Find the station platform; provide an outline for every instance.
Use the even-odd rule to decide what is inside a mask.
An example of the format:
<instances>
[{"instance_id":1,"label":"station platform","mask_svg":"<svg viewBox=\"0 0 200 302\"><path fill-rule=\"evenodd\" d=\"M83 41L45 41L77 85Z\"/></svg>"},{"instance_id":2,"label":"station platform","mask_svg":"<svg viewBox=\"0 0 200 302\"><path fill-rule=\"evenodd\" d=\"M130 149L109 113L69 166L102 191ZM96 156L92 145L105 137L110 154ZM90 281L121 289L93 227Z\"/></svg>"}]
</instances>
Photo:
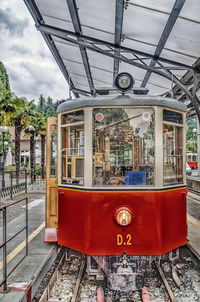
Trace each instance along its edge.
<instances>
[{"instance_id":1,"label":"station platform","mask_svg":"<svg viewBox=\"0 0 200 302\"><path fill-rule=\"evenodd\" d=\"M187 176L186 183L187 183L187 187L195 191L200 192L200 176L197 175L197 171L195 171L196 173L194 174L194 171L192 176Z\"/></svg>"},{"instance_id":2,"label":"station platform","mask_svg":"<svg viewBox=\"0 0 200 302\"><path fill-rule=\"evenodd\" d=\"M29 218L28 255L19 265L8 278L7 284L8 288L7 292L0 291L0 302L26 302L24 301L30 302L34 295L40 283L56 258L58 252L58 248L56 244L43 242L44 236L44 229L45 225L44 221L45 215L45 197L41 198L33 200L29 204ZM17 237L15 242L8 246L7 256L8 266L8 272L15 265L15 261L19 261L19 258L23 256L25 252L25 240L24 235ZM23 225L24 215L20 215L8 224L8 238L11 233L15 233L16 228L20 225ZM2 279L2 253L0 256L0 279Z\"/></svg>"},{"instance_id":3,"label":"station platform","mask_svg":"<svg viewBox=\"0 0 200 302\"><path fill-rule=\"evenodd\" d=\"M188 236L189 244L196 253L198 255L200 255L200 197L197 195L193 193L189 192L188 194L187 201L187 212L188 232Z\"/></svg>"}]
</instances>

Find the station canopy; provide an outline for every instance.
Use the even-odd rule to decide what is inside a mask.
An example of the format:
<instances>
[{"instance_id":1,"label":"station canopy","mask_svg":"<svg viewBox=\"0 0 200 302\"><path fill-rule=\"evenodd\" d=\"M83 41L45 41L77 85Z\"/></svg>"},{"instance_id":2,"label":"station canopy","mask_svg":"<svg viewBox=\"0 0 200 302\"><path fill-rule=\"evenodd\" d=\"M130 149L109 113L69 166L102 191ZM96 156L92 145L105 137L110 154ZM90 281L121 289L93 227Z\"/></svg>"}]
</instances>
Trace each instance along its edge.
<instances>
[{"instance_id":1,"label":"station canopy","mask_svg":"<svg viewBox=\"0 0 200 302\"><path fill-rule=\"evenodd\" d=\"M36 23L36 27L42 34L71 89L76 97L91 95L112 87L117 74L121 72L129 72L135 80L135 87L148 88L148 95L156 95L173 96L188 105L188 118L197 114L200 119L199 99L200 71L200 0L192 0L100 0L24 0Z\"/></svg>"}]
</instances>

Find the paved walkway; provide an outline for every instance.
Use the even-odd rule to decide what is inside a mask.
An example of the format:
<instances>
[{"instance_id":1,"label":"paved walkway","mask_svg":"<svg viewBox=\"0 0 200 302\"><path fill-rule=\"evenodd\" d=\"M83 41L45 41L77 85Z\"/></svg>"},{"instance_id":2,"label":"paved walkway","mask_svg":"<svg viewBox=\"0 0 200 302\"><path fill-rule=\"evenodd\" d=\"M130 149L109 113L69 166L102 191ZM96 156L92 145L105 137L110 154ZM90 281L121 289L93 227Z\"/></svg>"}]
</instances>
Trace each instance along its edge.
<instances>
[{"instance_id":1,"label":"paved walkway","mask_svg":"<svg viewBox=\"0 0 200 302\"><path fill-rule=\"evenodd\" d=\"M188 225L188 237L189 243L196 252L200 255L200 196L197 195L189 192L188 195L187 201Z\"/></svg>"},{"instance_id":2,"label":"paved walkway","mask_svg":"<svg viewBox=\"0 0 200 302\"><path fill-rule=\"evenodd\" d=\"M0 302L14 302L23 301L27 295L33 297L39 283L46 273L45 266L47 262L53 262L57 253L57 248L55 244L48 244L43 242L44 235L45 219L45 198L44 194L32 194L28 194L30 198L30 201L28 205L29 210L28 221L28 239L29 243L28 248L28 255L15 270L8 279L8 285L9 293L0 293ZM23 233L17 236L13 241L8 244L7 250L8 272L12 269L17 262L25 255L25 249L26 245L25 236L25 231ZM8 239L21 228L24 226L25 218L25 211L24 204L20 205L21 214L19 215L8 223ZM2 280L2 270L3 266L2 259L2 253L0 253L0 280ZM0 235L2 231L0 227ZM53 253L54 257L51 257Z\"/></svg>"}]
</instances>

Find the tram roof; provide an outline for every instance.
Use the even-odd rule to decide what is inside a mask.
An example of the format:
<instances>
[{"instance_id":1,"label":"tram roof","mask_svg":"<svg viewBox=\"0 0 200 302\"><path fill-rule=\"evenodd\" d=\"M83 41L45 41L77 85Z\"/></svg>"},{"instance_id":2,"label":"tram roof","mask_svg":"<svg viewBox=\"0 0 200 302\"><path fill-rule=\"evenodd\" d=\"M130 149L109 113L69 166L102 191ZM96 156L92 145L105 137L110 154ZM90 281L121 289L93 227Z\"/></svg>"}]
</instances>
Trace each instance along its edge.
<instances>
[{"instance_id":1,"label":"tram roof","mask_svg":"<svg viewBox=\"0 0 200 302\"><path fill-rule=\"evenodd\" d=\"M177 99L187 104L190 115L194 114L194 109L198 110L191 98L191 90L194 85L199 89L199 79L194 72L199 71L200 63L200 7L199 0L170 0L166 1L160 0L72 0L24 0L35 21L37 29L41 32L71 89L77 98L81 95L88 96L101 87L112 87L114 79L119 72L125 71L130 73L135 79L135 86L147 87L150 95L160 95L172 90ZM198 83L194 82L194 77Z\"/></svg>"},{"instance_id":2,"label":"tram roof","mask_svg":"<svg viewBox=\"0 0 200 302\"><path fill-rule=\"evenodd\" d=\"M70 100L65 102L58 106L57 111L59 113L71 110L85 107L114 106L160 106L169 108L182 111L187 111L187 106L184 104L174 99L161 97L140 96L124 95L113 95L111 96L106 96L82 98L80 98L77 100Z\"/></svg>"}]
</instances>

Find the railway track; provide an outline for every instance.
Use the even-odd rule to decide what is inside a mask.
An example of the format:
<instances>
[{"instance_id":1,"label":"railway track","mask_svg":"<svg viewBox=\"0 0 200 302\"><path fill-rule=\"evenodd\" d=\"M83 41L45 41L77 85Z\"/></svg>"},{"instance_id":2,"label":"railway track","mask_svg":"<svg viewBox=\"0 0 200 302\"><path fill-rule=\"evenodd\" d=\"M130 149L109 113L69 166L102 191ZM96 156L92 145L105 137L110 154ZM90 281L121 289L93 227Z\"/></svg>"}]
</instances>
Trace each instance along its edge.
<instances>
[{"instance_id":1,"label":"railway track","mask_svg":"<svg viewBox=\"0 0 200 302\"><path fill-rule=\"evenodd\" d=\"M41 293L40 296L34 298L33 302L104 302L139 302L141 301L146 302L150 301L155 302L200 302L200 263L198 259L187 246L180 248L180 257L172 262L166 257L155 261L147 270L144 277L144 286L142 290L127 293L110 290L103 282L101 288L96 281L85 273L85 264L86 258L84 255L70 251L66 257L66 250L64 249L57 266L49 279L48 283L40 289Z\"/></svg>"},{"instance_id":2,"label":"railway track","mask_svg":"<svg viewBox=\"0 0 200 302\"><path fill-rule=\"evenodd\" d=\"M194 193L199 196L200 194L200 192L199 191L187 186L187 190L192 193Z\"/></svg>"},{"instance_id":3,"label":"railway track","mask_svg":"<svg viewBox=\"0 0 200 302\"><path fill-rule=\"evenodd\" d=\"M169 261L168 257L162 257L159 261L155 261L148 269L145 274L143 291L138 291L126 293L119 293L113 292L106 288L104 290L104 301L101 296L97 302L105 301L108 302L114 301L119 302L141 302L139 301L148 302L150 301L155 302L191 302L200 301L200 263L198 257L193 252L190 248L185 246L180 248L180 257L173 261Z\"/></svg>"}]
</instances>

